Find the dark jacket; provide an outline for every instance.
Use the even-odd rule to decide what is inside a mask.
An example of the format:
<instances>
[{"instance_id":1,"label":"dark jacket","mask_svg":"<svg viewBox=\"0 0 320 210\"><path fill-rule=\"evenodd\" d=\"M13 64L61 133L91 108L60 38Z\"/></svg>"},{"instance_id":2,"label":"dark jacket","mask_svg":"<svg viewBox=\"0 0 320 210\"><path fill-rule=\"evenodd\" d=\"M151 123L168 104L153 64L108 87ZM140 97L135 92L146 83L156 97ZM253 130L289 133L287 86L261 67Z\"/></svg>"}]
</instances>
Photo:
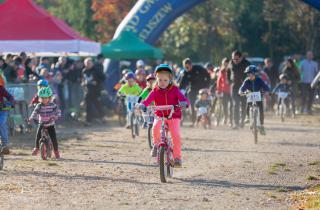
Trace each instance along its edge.
<instances>
[{"instance_id":1,"label":"dark jacket","mask_svg":"<svg viewBox=\"0 0 320 210\"><path fill-rule=\"evenodd\" d=\"M229 66L230 70L228 73L228 78L230 83L232 83L232 89L237 91L239 89L246 77L244 71L245 73L245 69L252 64L247 60L244 57L241 62L238 64L234 64L232 60L230 61Z\"/></svg>"},{"instance_id":2,"label":"dark jacket","mask_svg":"<svg viewBox=\"0 0 320 210\"><path fill-rule=\"evenodd\" d=\"M239 94L241 91L242 93L247 91L254 92L258 92L263 90L264 92L268 92L269 90L269 88L265 83L260 77L256 77L256 79L252 81L247 78L243 83L239 90Z\"/></svg>"},{"instance_id":3,"label":"dark jacket","mask_svg":"<svg viewBox=\"0 0 320 210\"><path fill-rule=\"evenodd\" d=\"M278 80L278 73L277 69L273 66L270 68L264 67L263 71L266 72L270 80L271 86L272 88L275 87L276 84Z\"/></svg>"},{"instance_id":4,"label":"dark jacket","mask_svg":"<svg viewBox=\"0 0 320 210\"><path fill-rule=\"evenodd\" d=\"M191 92L197 92L201 89L205 88L209 88L210 82L210 76L206 69L199 65L193 65L191 71L185 71L183 74L180 85L180 89L185 89L189 86Z\"/></svg>"},{"instance_id":5,"label":"dark jacket","mask_svg":"<svg viewBox=\"0 0 320 210\"><path fill-rule=\"evenodd\" d=\"M99 94L100 91L104 80L105 80L105 76L103 72L99 69L94 66L90 69L87 69L85 68L82 73L82 77L83 79L82 84L83 84L85 88L85 92L89 92ZM97 84L94 84L95 83Z\"/></svg>"},{"instance_id":6,"label":"dark jacket","mask_svg":"<svg viewBox=\"0 0 320 210\"><path fill-rule=\"evenodd\" d=\"M4 101L4 98L6 98L6 100L12 103L14 102L14 99L12 95L2 86L0 86L0 108L3 107L5 99Z\"/></svg>"},{"instance_id":7,"label":"dark jacket","mask_svg":"<svg viewBox=\"0 0 320 210\"><path fill-rule=\"evenodd\" d=\"M296 70L292 68L284 68L283 73L287 75L288 76L288 80L292 82L292 84L297 84L300 80L300 73Z\"/></svg>"}]
</instances>

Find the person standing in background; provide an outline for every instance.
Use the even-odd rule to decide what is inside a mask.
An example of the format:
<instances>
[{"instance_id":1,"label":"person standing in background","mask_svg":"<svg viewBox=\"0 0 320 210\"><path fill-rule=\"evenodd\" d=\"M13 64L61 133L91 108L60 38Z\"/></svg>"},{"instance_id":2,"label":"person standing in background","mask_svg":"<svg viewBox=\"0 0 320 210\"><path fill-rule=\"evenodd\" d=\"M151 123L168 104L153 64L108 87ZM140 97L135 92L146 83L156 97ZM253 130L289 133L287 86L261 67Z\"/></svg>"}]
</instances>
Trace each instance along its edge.
<instances>
[{"instance_id":1,"label":"person standing in background","mask_svg":"<svg viewBox=\"0 0 320 210\"><path fill-rule=\"evenodd\" d=\"M312 51L308 51L306 55L306 59L304 59L301 63L301 77L302 75L301 82L302 82L301 86L302 98L301 113L305 113L312 114L312 106L314 95L314 89L311 88L311 84L315 77L316 77L318 70L318 66L316 62L313 59L314 56Z\"/></svg>"},{"instance_id":2,"label":"person standing in background","mask_svg":"<svg viewBox=\"0 0 320 210\"><path fill-rule=\"evenodd\" d=\"M241 52L237 50L232 53L232 59L229 64L229 68L230 70L228 75L228 79L231 84L231 92L233 103L233 129L237 129L244 126L244 122L246 115L246 97L244 96L239 96L238 92L241 86L245 79L245 70L250 64L250 62L243 57Z\"/></svg>"}]
</instances>

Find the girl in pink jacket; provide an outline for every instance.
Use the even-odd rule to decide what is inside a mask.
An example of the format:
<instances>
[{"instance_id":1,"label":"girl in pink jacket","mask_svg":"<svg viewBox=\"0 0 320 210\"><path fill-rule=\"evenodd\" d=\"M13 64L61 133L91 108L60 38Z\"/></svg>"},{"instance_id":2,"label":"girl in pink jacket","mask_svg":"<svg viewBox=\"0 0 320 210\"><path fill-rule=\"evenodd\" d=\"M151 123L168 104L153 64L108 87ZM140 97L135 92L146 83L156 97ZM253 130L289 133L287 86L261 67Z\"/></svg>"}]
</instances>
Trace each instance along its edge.
<instances>
[{"instance_id":1,"label":"girl in pink jacket","mask_svg":"<svg viewBox=\"0 0 320 210\"><path fill-rule=\"evenodd\" d=\"M150 93L148 97L141 103L146 106L153 102L155 106L168 105L179 105L182 107L188 107L189 103L188 99L180 92L179 88L173 85L173 81L174 73L172 69L168 64L162 64L157 67L155 72L156 78L156 85ZM172 116L172 118L167 120L168 125L174 147L173 155L175 160L175 167L182 167L181 154L181 143L180 128L181 112L181 108L176 108ZM152 157L157 157L157 146L160 142L161 137L160 133L161 125L161 121L156 119L155 120L153 126L153 132L154 146L151 152ZM170 114L170 110L162 112L158 110L155 114L160 117L164 114L166 118Z\"/></svg>"}]
</instances>

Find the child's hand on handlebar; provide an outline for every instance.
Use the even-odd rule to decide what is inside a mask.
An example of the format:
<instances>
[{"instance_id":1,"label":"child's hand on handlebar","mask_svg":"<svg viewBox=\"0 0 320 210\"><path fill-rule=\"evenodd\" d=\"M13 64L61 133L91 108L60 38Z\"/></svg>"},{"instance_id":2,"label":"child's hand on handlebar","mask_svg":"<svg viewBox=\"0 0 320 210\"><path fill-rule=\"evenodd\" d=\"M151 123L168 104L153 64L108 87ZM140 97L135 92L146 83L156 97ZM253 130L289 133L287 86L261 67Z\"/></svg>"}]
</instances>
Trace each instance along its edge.
<instances>
[{"instance_id":1,"label":"child's hand on handlebar","mask_svg":"<svg viewBox=\"0 0 320 210\"><path fill-rule=\"evenodd\" d=\"M136 108L142 110L144 112L148 111L147 110L147 107L143 104L139 103L141 104L136 104Z\"/></svg>"}]
</instances>

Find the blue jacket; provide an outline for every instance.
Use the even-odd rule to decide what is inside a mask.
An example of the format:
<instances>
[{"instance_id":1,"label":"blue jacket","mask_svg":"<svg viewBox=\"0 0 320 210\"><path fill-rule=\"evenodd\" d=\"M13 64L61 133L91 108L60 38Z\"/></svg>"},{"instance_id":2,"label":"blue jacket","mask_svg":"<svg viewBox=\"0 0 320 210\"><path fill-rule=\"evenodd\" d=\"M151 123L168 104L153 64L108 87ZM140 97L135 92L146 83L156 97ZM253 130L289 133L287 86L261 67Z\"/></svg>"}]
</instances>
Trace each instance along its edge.
<instances>
[{"instance_id":1,"label":"blue jacket","mask_svg":"<svg viewBox=\"0 0 320 210\"><path fill-rule=\"evenodd\" d=\"M252 81L247 78L243 83L239 90L239 93L242 93L247 91L256 92L260 91L269 92L269 88L261 78L257 77L256 78L256 79Z\"/></svg>"}]
</instances>

